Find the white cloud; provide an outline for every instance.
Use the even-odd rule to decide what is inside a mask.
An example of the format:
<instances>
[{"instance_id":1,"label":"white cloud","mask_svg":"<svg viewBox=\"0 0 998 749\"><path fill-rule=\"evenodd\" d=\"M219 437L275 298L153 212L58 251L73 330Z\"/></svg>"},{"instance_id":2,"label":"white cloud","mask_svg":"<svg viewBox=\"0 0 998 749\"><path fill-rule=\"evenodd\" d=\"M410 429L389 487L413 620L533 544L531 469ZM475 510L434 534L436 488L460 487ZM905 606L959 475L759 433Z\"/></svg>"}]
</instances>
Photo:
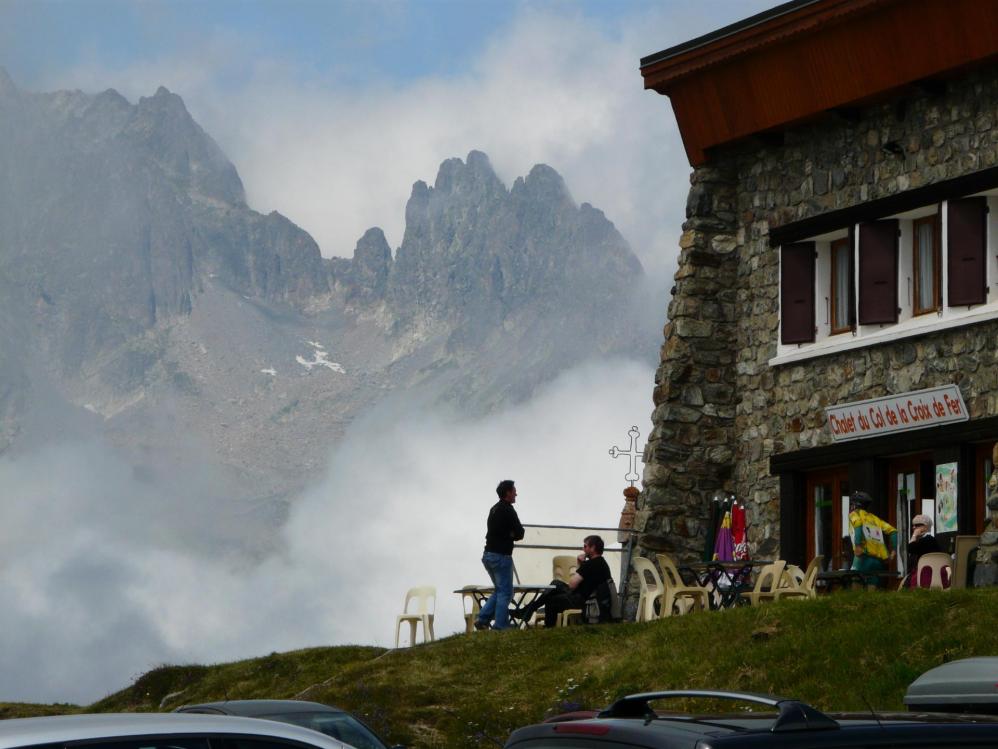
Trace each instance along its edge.
<instances>
[{"instance_id":1,"label":"white cloud","mask_svg":"<svg viewBox=\"0 0 998 749\"><path fill-rule=\"evenodd\" d=\"M473 68L447 80L421 80L405 86L384 86L355 91L288 88L283 81L261 76L235 107L243 116L228 119L229 130L235 122L239 131L225 138L247 184L251 203L262 210L279 209L314 234L326 254L350 255L357 238L371 225L381 225L394 246L401 242L405 202L415 178L432 183L441 160L483 149L507 185L541 161L562 172L576 200L590 202L604 210L630 241L647 266L674 257L689 171L665 99L642 91L634 48L625 41L609 39L593 24L576 17L526 9L507 33L491 42ZM671 198L678 210L667 209Z\"/></svg>"},{"instance_id":2,"label":"white cloud","mask_svg":"<svg viewBox=\"0 0 998 749\"><path fill-rule=\"evenodd\" d=\"M415 179L432 183L441 160L483 149L507 185L541 161L562 172L577 202L592 202L613 220L651 270L674 263L689 171L666 98L642 90L637 57L655 47L574 13L524 6L511 26L489 41L474 64L450 77L421 79L402 84L367 82L362 89L306 75L287 63L253 57L250 43L225 33L211 35L202 48L113 70L87 63L49 83L53 87L77 86L90 91L113 86L133 100L164 85L183 96L191 112L234 161L246 185L250 204L259 211L279 210L311 233L326 255L351 256L356 240L372 225L383 227L393 247L402 241L405 203ZM655 20L661 28L675 10L638 18L643 31Z\"/></svg>"},{"instance_id":3,"label":"white cloud","mask_svg":"<svg viewBox=\"0 0 998 749\"><path fill-rule=\"evenodd\" d=\"M529 402L479 421L436 410L405 413L387 405L356 426L332 457L326 479L296 502L274 552L262 557L245 552L248 539L231 527L240 510L224 504L205 479L149 484L100 444L50 445L29 456L0 458L0 483L8 500L0 533L0 630L5 634L0 656L0 700L89 702L126 685L131 678L161 663L215 662L305 646L354 643L390 645L406 588L425 583L438 587L436 634L446 635L464 628L457 587L487 580L480 563L487 510L495 500L494 487L503 478L514 478L521 493L517 505L523 523L615 527L622 507L625 462L608 457L609 446L626 444L628 428L634 423L647 435L652 370L644 364L617 361L583 366L560 376Z\"/></svg>"}]
</instances>

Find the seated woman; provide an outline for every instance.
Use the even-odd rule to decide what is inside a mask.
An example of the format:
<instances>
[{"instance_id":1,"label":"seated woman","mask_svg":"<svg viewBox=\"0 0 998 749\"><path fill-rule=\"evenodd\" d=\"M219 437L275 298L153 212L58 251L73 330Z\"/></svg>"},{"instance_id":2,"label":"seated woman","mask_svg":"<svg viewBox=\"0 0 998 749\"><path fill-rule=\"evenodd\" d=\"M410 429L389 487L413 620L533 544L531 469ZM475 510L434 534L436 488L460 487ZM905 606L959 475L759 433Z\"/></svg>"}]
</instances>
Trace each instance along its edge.
<instances>
[{"instance_id":1,"label":"seated woman","mask_svg":"<svg viewBox=\"0 0 998 749\"><path fill-rule=\"evenodd\" d=\"M908 557L908 586L913 588L918 586L916 575L919 559L923 554L941 551L938 542L931 533L933 520L925 514L919 514L912 519L912 534L907 545Z\"/></svg>"}]
</instances>

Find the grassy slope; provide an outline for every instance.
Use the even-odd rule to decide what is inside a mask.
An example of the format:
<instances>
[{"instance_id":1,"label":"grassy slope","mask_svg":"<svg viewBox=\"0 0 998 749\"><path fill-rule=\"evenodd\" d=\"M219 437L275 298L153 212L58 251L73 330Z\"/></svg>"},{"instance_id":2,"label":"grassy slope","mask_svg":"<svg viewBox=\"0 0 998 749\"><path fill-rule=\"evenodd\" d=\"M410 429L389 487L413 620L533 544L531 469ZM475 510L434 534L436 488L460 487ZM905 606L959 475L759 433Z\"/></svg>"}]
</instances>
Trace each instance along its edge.
<instances>
[{"instance_id":1,"label":"grassy slope","mask_svg":"<svg viewBox=\"0 0 998 749\"><path fill-rule=\"evenodd\" d=\"M924 670L954 658L998 654L998 589L948 592L917 591L901 594L845 592L813 601L789 601L760 607L675 618L652 623L454 636L434 643L397 651L365 647L316 648L216 666L164 666L140 677L133 685L86 708L90 711L168 710L181 704L209 700L261 697L312 699L356 711L388 740L416 747L467 747L500 745L511 729L563 710L602 706L627 693L657 689L693 687L754 691L797 697L826 710L865 710L868 703L884 709L901 709L906 686ZM71 706L0 705L0 717L75 711Z\"/></svg>"}]
</instances>

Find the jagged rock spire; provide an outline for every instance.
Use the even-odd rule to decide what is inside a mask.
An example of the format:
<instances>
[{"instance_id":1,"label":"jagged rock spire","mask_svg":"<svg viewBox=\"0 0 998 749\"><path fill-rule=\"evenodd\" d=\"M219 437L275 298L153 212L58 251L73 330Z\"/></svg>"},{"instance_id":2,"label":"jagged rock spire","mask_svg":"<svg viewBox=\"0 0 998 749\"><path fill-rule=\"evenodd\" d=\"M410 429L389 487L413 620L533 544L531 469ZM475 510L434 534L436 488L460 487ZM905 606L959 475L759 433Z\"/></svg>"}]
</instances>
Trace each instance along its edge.
<instances>
[{"instance_id":1,"label":"jagged rock spire","mask_svg":"<svg viewBox=\"0 0 998 749\"><path fill-rule=\"evenodd\" d=\"M0 66L0 96L10 94L14 94L18 92L18 90L12 79L6 69L2 66Z\"/></svg>"}]
</instances>

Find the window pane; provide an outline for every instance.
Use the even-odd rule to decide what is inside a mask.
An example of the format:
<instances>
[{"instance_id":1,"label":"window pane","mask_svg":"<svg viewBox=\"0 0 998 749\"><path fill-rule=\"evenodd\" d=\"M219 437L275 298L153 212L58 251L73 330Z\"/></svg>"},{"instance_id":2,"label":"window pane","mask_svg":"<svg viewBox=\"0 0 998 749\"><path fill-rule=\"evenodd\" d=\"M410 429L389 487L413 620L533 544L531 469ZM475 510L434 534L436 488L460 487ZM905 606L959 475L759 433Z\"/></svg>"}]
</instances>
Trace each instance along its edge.
<instances>
[{"instance_id":1,"label":"window pane","mask_svg":"<svg viewBox=\"0 0 998 749\"><path fill-rule=\"evenodd\" d=\"M849 502L850 492L848 482L842 481L839 487L839 521L841 550L838 559L835 560L837 564L835 568L840 569L850 569L853 556L850 535L849 510Z\"/></svg>"},{"instance_id":2,"label":"window pane","mask_svg":"<svg viewBox=\"0 0 998 749\"><path fill-rule=\"evenodd\" d=\"M919 310L935 309L935 291L936 285L934 255L934 227L932 222L918 223L917 230L918 262L919 273L917 281L918 285Z\"/></svg>"},{"instance_id":3,"label":"window pane","mask_svg":"<svg viewBox=\"0 0 998 749\"><path fill-rule=\"evenodd\" d=\"M832 488L829 484L819 484L814 487L815 549L815 555L823 555L827 560L832 557L833 530L832 515L833 511Z\"/></svg>"},{"instance_id":4,"label":"window pane","mask_svg":"<svg viewBox=\"0 0 998 749\"><path fill-rule=\"evenodd\" d=\"M266 715L261 717L289 722L318 731L349 744L356 749L385 749L384 744L369 730L361 723L352 716L346 713L327 712L283 713L276 715Z\"/></svg>"},{"instance_id":5,"label":"window pane","mask_svg":"<svg viewBox=\"0 0 998 749\"><path fill-rule=\"evenodd\" d=\"M840 330L850 327L849 293L852 282L849 272L850 260L849 253L850 247L847 245L835 247L833 261L835 265L835 287L833 291L835 302L835 319L833 323L834 330Z\"/></svg>"},{"instance_id":6,"label":"window pane","mask_svg":"<svg viewBox=\"0 0 998 749\"><path fill-rule=\"evenodd\" d=\"M96 739L91 741L74 742L67 745L79 749L209 749L207 738L201 737L183 737L167 736L165 737L145 737L137 739L121 738Z\"/></svg>"},{"instance_id":7,"label":"window pane","mask_svg":"<svg viewBox=\"0 0 998 749\"><path fill-rule=\"evenodd\" d=\"M213 747L220 749L304 749L310 745L273 737L249 738L238 736L229 736L212 740Z\"/></svg>"}]
</instances>

